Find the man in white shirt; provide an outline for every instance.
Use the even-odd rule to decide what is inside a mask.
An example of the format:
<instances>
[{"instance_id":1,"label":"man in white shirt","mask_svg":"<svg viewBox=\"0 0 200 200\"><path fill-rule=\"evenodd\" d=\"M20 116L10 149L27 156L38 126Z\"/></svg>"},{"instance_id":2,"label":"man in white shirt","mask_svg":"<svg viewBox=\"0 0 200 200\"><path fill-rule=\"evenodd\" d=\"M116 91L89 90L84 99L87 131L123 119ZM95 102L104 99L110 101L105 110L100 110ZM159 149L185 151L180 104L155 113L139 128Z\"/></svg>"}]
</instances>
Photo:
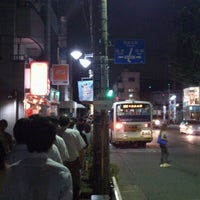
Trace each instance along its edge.
<instances>
[{"instance_id":1,"label":"man in white shirt","mask_svg":"<svg viewBox=\"0 0 200 200\"><path fill-rule=\"evenodd\" d=\"M73 195L73 200L75 200L79 199L80 187L80 168L81 170L80 157L79 159L82 150L83 151L86 146L86 144L77 130L75 130L72 128L68 128L69 122L70 122L68 117L66 116L61 116L59 119L59 123L61 127L61 129L59 133L64 140L66 144L69 154L69 160L68 160L63 164L67 167L68 167L72 175L73 185L73 191L74 197Z\"/></svg>"},{"instance_id":2,"label":"man in white shirt","mask_svg":"<svg viewBox=\"0 0 200 200\"><path fill-rule=\"evenodd\" d=\"M5 186L5 190L4 194L6 200L47 200L72 200L73 193L72 192L72 181L71 174L68 168L63 165L56 162L49 158L47 154L55 139L56 129L54 124L44 117L39 117L31 120L31 129L27 139L27 145L30 155L26 158L12 165L8 171L8 174Z\"/></svg>"},{"instance_id":3,"label":"man in white shirt","mask_svg":"<svg viewBox=\"0 0 200 200\"><path fill-rule=\"evenodd\" d=\"M61 137L57 134L56 133L56 137L54 143L57 147L61 156L62 161L63 163L67 160L69 160L69 155L68 150L66 146L65 142L62 137ZM53 116L52 116L47 117L51 120L49 121L52 121L56 127L57 133L60 130L60 124L59 126L58 120L57 118Z\"/></svg>"}]
</instances>

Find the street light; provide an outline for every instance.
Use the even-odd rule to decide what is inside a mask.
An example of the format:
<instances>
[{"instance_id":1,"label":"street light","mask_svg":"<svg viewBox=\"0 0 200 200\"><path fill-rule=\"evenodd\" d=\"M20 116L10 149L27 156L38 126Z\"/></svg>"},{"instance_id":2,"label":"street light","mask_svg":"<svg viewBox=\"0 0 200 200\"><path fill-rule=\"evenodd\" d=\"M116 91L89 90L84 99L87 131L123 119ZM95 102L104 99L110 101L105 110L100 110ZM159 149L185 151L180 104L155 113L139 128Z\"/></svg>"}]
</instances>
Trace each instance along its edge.
<instances>
[{"instance_id":1,"label":"street light","mask_svg":"<svg viewBox=\"0 0 200 200\"><path fill-rule=\"evenodd\" d=\"M93 58L93 53L89 54L84 54L84 57L85 58L81 58L81 57L83 54L83 53L78 50L75 50L70 53L70 54L75 60L79 60L80 64L85 68L86 68L91 64L91 60L87 58Z\"/></svg>"},{"instance_id":2,"label":"street light","mask_svg":"<svg viewBox=\"0 0 200 200\"><path fill-rule=\"evenodd\" d=\"M176 99L176 95L172 95L169 99L169 100L174 101Z\"/></svg>"},{"instance_id":3,"label":"street light","mask_svg":"<svg viewBox=\"0 0 200 200\"><path fill-rule=\"evenodd\" d=\"M71 52L70 55L76 60L77 60L82 56L82 52L79 51L79 50L75 50Z\"/></svg>"},{"instance_id":4,"label":"street light","mask_svg":"<svg viewBox=\"0 0 200 200\"><path fill-rule=\"evenodd\" d=\"M91 61L87 59L83 58L85 59L79 59L80 64L85 68L87 68L91 63Z\"/></svg>"},{"instance_id":5,"label":"street light","mask_svg":"<svg viewBox=\"0 0 200 200\"><path fill-rule=\"evenodd\" d=\"M73 58L76 60L78 60L82 67L83 66L85 68L87 68L91 63L91 59L87 59L89 58L93 58L93 53L89 54L83 54L81 51L77 50L73 50L70 54L72 57ZM93 79L93 73L91 69L89 69L88 72L89 72L89 76L85 78L88 79L88 81ZM83 80L79 81L78 82L78 90L79 90L79 83L82 84L79 82L83 81L84 78L80 78ZM91 99L89 100L84 100L86 101L93 101L93 90L92 92L92 100ZM90 104L90 109L91 111L92 104ZM80 91L79 91L81 93L84 93ZM93 84L92 85L93 87ZM80 99L80 96L79 97Z\"/></svg>"},{"instance_id":6,"label":"street light","mask_svg":"<svg viewBox=\"0 0 200 200\"><path fill-rule=\"evenodd\" d=\"M83 59L79 59L80 64L85 68L86 68L91 64L91 60L87 59L89 58L93 58L93 53L89 54L85 54Z\"/></svg>"}]
</instances>

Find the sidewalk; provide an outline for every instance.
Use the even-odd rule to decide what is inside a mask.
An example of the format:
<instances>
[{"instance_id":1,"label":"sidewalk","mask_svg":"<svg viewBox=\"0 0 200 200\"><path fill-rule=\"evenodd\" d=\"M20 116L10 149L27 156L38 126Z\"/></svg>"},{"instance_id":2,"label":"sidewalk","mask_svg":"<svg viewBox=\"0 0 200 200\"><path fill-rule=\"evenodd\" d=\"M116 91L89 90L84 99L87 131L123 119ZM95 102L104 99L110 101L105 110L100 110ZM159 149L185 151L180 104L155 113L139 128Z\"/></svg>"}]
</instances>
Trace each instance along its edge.
<instances>
[{"instance_id":1,"label":"sidewalk","mask_svg":"<svg viewBox=\"0 0 200 200\"><path fill-rule=\"evenodd\" d=\"M85 174L81 176L81 191L80 200L91 200L91 196L93 191L92 188L91 183L90 185L89 175L90 174L86 173Z\"/></svg>"}]
</instances>

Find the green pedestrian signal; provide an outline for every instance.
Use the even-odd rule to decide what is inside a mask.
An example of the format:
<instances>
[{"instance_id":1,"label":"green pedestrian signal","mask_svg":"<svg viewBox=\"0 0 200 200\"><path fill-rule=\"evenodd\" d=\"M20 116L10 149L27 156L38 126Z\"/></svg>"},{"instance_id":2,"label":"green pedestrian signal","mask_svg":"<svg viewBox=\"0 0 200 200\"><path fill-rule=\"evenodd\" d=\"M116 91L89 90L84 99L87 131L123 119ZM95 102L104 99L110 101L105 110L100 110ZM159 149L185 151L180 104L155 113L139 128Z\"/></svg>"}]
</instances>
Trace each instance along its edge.
<instances>
[{"instance_id":1,"label":"green pedestrian signal","mask_svg":"<svg viewBox=\"0 0 200 200\"><path fill-rule=\"evenodd\" d=\"M107 90L106 93L106 98L108 99L112 99L114 96L114 91L112 90Z\"/></svg>"}]
</instances>

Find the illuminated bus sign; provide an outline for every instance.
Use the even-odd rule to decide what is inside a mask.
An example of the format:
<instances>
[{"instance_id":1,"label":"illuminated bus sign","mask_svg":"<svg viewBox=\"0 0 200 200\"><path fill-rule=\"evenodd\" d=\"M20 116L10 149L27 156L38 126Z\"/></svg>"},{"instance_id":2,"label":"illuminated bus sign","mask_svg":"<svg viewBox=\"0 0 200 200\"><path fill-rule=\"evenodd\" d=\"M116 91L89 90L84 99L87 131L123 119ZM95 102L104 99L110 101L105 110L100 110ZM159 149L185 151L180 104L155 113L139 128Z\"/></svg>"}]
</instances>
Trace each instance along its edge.
<instances>
[{"instance_id":1,"label":"illuminated bus sign","mask_svg":"<svg viewBox=\"0 0 200 200\"><path fill-rule=\"evenodd\" d=\"M122 107L123 109L134 108L143 108L144 105L142 104L123 104Z\"/></svg>"}]
</instances>

